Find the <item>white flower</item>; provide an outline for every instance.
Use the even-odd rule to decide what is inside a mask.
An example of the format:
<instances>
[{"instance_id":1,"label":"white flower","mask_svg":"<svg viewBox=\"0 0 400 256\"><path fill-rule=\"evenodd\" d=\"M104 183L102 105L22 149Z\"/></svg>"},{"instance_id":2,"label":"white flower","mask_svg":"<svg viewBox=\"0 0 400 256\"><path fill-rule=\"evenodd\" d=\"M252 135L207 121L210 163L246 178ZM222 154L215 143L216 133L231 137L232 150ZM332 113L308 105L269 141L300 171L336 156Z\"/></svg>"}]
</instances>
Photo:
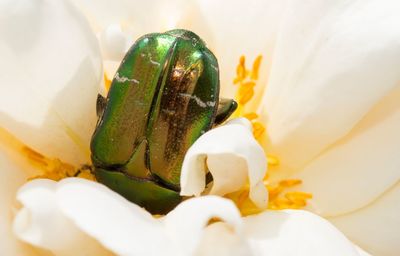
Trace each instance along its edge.
<instances>
[{"instance_id":1,"label":"white flower","mask_svg":"<svg viewBox=\"0 0 400 256\"><path fill-rule=\"evenodd\" d=\"M96 94L104 90L100 82L103 76L101 53L106 74L110 78L127 48L139 35L179 27L194 30L207 42L219 59L222 86L221 95L232 96L236 87L231 86L237 59L242 53L251 58L261 53L264 59L255 98L246 108L258 108L268 132L263 138L264 150L279 157L281 164L268 170L271 179L294 177L303 180L302 190L313 193L314 197L309 208L328 219L354 242L375 255L396 255L399 250L399 156L400 138L399 97L400 27L399 4L396 0L334 1L272 1L256 0L249 2L236 0L224 1L203 0L195 1L137 1L73 0L77 8L84 13L89 22L68 1L32 0L2 0L0 4L0 126L15 136L26 145L47 156L59 158L71 164L78 165L89 162L88 144L96 121L95 110ZM24 186L17 195L23 206L15 222L16 233L28 242L60 254L83 248L73 234L92 247L86 246L89 254L96 254L105 248L119 254L129 254L143 250L157 250L157 244L167 252L210 254L210 250L229 253L308 255L314 252L324 255L338 251L335 255L358 255L352 245L329 224L315 215L301 211L266 212L240 219L236 208L225 200L206 197L186 201L163 219L155 219L101 185L85 181L73 180L58 183L35 181ZM6 255L33 255L42 253L16 240L11 230L11 223L16 205L14 201L16 191L36 170L19 155L22 146L0 129L0 208L7 213L0 216L0 251ZM109 219L109 211L102 215L96 209L109 209L113 206L122 214L134 213L131 218L93 223L98 218ZM221 188L219 194L223 194L245 183L244 168L238 168L234 175L242 178L228 188ZM213 153L204 141L187 158ZM255 172L249 167L250 185L256 187L265 169ZM143 242L134 245L125 239L117 240L125 232ZM237 159L241 151L220 145L224 151ZM247 164L254 161L261 166L263 160L253 155L244 157ZM83 195L87 192L106 199L103 205L94 199ZM211 217L223 220L203 228ZM157 242L148 243L146 232L153 234ZM223 212L207 212L213 203ZM187 230L196 234L192 237L177 230ZM82 194L73 194L72 187L81 189ZM192 173L194 169L186 169L182 175ZM35 199L38 193L43 193L40 201ZM47 225L52 216L54 225ZM215 173L225 172L218 167ZM99 48L94 32L99 40Z\"/></svg>"}]
</instances>

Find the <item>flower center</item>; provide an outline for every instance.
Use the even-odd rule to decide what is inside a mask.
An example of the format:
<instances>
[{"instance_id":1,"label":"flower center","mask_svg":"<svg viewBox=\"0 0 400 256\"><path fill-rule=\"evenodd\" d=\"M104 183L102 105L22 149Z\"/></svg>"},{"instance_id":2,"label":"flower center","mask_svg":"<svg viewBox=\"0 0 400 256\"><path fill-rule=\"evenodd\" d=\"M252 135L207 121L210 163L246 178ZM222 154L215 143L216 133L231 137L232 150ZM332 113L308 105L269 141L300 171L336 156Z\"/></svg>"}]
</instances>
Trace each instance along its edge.
<instances>
[{"instance_id":1,"label":"flower center","mask_svg":"<svg viewBox=\"0 0 400 256\"><path fill-rule=\"evenodd\" d=\"M251 71L246 68L246 59L244 55L240 57L236 70L236 78L234 78L233 83L238 86L236 97L238 104L237 110L233 116L236 117L245 117L253 124L253 136L259 141L262 135L266 132L266 128L262 123L258 121L258 114L254 111L247 111L247 105L254 96L254 89L256 86L259 76L259 69L261 65L262 58L261 54L254 60ZM299 209L305 207L308 200L312 198L312 194L298 191L291 191L303 182L297 179L288 179L277 182L270 182L268 173L264 179L264 183L269 192L269 198L268 209L274 210L291 209ZM249 198L249 186L247 185L239 191L227 195L227 197L233 200L244 216L259 213L261 210L254 205ZM277 167L280 163L279 158L275 156L267 155L268 167Z\"/></svg>"},{"instance_id":2,"label":"flower center","mask_svg":"<svg viewBox=\"0 0 400 256\"><path fill-rule=\"evenodd\" d=\"M64 178L71 177L78 177L87 179L91 180L95 180L94 176L91 172L91 166L87 165L83 165L77 169L75 167L56 158L51 158L44 156L28 147L25 146L21 148L22 153L26 156L28 160L31 164L39 169L42 173L36 176L30 178L30 179L45 178L54 180L58 181Z\"/></svg>"},{"instance_id":3,"label":"flower center","mask_svg":"<svg viewBox=\"0 0 400 256\"><path fill-rule=\"evenodd\" d=\"M247 104L253 99L254 93L254 88L256 87L259 76L259 70L263 56L259 55L253 63L251 70L246 69L245 56L241 56L236 71L236 77L233 82L238 87L236 97L238 104L238 108L232 117L245 117L252 123L254 136L258 141L266 131L266 127L258 119L258 114L254 111L248 111L249 107ZM85 165L77 169L71 165L63 162L55 158L48 158L26 146L11 135L8 134L10 141L12 137L13 143L8 143L24 154L29 162L39 169L42 173L30 179L41 178L48 178L57 181L67 177L77 177L96 180L91 171L91 166ZM312 194L298 191L292 191L303 182L297 179L291 179L281 180L277 182L271 182L268 173L264 179L264 184L269 192L269 196L268 209L272 210L293 209L299 209L307 206L307 200L312 199ZM262 210L255 206L249 198L249 186L247 185L240 190L225 196L233 200L244 216L258 213ZM267 155L268 167L275 167L280 165L279 158L275 156ZM111 82L105 74L105 86L108 91ZM2 131L3 135L8 132Z\"/></svg>"}]
</instances>

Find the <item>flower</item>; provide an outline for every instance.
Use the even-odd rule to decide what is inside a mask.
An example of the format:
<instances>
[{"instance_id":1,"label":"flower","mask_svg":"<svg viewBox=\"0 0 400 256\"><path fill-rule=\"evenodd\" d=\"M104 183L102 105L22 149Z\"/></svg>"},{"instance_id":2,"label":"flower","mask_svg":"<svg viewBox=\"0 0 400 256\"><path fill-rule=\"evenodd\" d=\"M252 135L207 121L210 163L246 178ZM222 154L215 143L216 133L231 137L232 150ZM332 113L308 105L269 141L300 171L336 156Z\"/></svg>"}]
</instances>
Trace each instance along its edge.
<instances>
[{"instance_id":1,"label":"flower","mask_svg":"<svg viewBox=\"0 0 400 256\"><path fill-rule=\"evenodd\" d=\"M158 1L150 3L131 1L114 1L112 5L104 1L73 1L80 11L65 1L18 0L0 2L0 51L2 58L0 62L0 84L4 92L0 96L1 148L0 169L2 176L0 206L8 212L0 217L0 231L7 239L0 244L4 254L15 255L41 253L15 239L10 226L16 190L37 172L20 154L22 150L51 169L60 162L47 160L29 150L27 146L48 157L59 158L73 166L89 162L88 143L96 121L95 108L96 94L102 91L102 63L108 78L112 77L118 62L134 38L145 33L177 27L192 29L208 42L220 61L222 95L234 96L235 87L231 86L237 58L243 54L253 59L262 52L264 59L253 100L246 104L245 110L259 109L259 121L267 128L260 138L267 153L279 157L280 164L268 169L271 181L287 178L302 179L301 190L314 194L309 209L327 218L357 244L377 255L395 255L399 249L398 184L398 113L399 49L398 3L394 0L353 2L343 1L253 1L249 3L242 1ZM20 236L33 244L41 240L34 236L43 231L48 239L58 234L63 239L39 245L58 252L60 248L74 242L68 234L77 234L82 240L99 247L93 236L105 247L116 253L126 253L115 249L119 241L107 237L104 226L85 228L91 219L76 207L64 207L75 200L87 207L96 199L75 195L70 189L79 187L83 194L91 192L108 197L107 203L135 212L146 230L153 230L162 241L173 241L162 249L191 250L226 249L228 244L238 252L279 252L295 244L297 249L307 249L300 243L321 239L321 250L336 248L342 254L357 255L355 249L331 226L315 215L301 211L266 212L240 219L236 208L224 199L211 197L188 200L161 220L155 219L98 184L74 179L57 184L34 181L21 188L18 197L24 208L17 214L16 229ZM55 216L60 220L60 227L31 226L26 224L46 224L42 221L29 222L28 211L39 218ZM196 227L178 222L193 213L193 222L198 221L197 235L191 240L177 231ZM216 203L224 212L204 212ZM203 228L212 216L224 220ZM57 228L68 226L76 233L59 233ZM44 194L43 201L28 199L38 197L37 190ZM92 30L99 34L100 50ZM303 232L294 238L295 229ZM80 12L88 18L90 26ZM101 232L100 237L91 232ZM39 232L27 234L22 231ZM102 61L101 54L108 59Z\"/></svg>"}]
</instances>

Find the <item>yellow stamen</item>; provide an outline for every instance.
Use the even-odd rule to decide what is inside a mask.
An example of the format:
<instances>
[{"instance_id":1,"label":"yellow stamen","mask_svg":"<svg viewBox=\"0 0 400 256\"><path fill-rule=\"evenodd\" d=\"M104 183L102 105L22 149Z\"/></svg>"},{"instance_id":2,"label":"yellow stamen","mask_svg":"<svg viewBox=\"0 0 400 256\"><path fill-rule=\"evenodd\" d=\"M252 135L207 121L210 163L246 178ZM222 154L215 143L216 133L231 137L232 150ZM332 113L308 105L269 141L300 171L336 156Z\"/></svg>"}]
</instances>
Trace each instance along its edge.
<instances>
[{"instance_id":1,"label":"yellow stamen","mask_svg":"<svg viewBox=\"0 0 400 256\"><path fill-rule=\"evenodd\" d=\"M241 85L241 87L250 88L254 88L256 85L257 84L253 81L246 81L248 82L243 82Z\"/></svg>"},{"instance_id":2,"label":"yellow stamen","mask_svg":"<svg viewBox=\"0 0 400 256\"><path fill-rule=\"evenodd\" d=\"M254 91L253 88L240 87L240 94L238 99L238 103L242 105L244 105L250 101L254 95Z\"/></svg>"},{"instance_id":3,"label":"yellow stamen","mask_svg":"<svg viewBox=\"0 0 400 256\"><path fill-rule=\"evenodd\" d=\"M285 197L290 200L292 201L299 200L303 200L312 199L312 194L303 192L292 191L290 192L285 193Z\"/></svg>"},{"instance_id":4,"label":"yellow stamen","mask_svg":"<svg viewBox=\"0 0 400 256\"><path fill-rule=\"evenodd\" d=\"M262 212L262 210L256 207L250 207L243 209L241 212L241 213L243 216L247 216L257 214L261 212Z\"/></svg>"},{"instance_id":5,"label":"yellow stamen","mask_svg":"<svg viewBox=\"0 0 400 256\"><path fill-rule=\"evenodd\" d=\"M240 208L248 197L249 196L249 192L246 188L246 190L243 190L240 194L238 198L238 204Z\"/></svg>"},{"instance_id":6,"label":"yellow stamen","mask_svg":"<svg viewBox=\"0 0 400 256\"><path fill-rule=\"evenodd\" d=\"M278 185L276 186L267 186L267 187L269 194L269 200L272 201L278 197L283 190L284 188Z\"/></svg>"},{"instance_id":7,"label":"yellow stamen","mask_svg":"<svg viewBox=\"0 0 400 256\"><path fill-rule=\"evenodd\" d=\"M244 114L243 117L244 117L251 121L258 118L258 115L254 112L249 112L251 113Z\"/></svg>"},{"instance_id":8,"label":"yellow stamen","mask_svg":"<svg viewBox=\"0 0 400 256\"><path fill-rule=\"evenodd\" d=\"M280 181L279 185L283 186L284 187L292 187L298 185L299 185L303 182L301 180L297 179L287 179L289 180L284 180Z\"/></svg>"},{"instance_id":9,"label":"yellow stamen","mask_svg":"<svg viewBox=\"0 0 400 256\"><path fill-rule=\"evenodd\" d=\"M265 130L265 128L263 124L259 122L256 121L252 123L253 127L253 134L256 139L259 139L264 132Z\"/></svg>"},{"instance_id":10,"label":"yellow stamen","mask_svg":"<svg viewBox=\"0 0 400 256\"><path fill-rule=\"evenodd\" d=\"M251 79L256 80L258 80L259 76L259 70L261 63L262 59L262 55L258 55L253 64L251 75Z\"/></svg>"},{"instance_id":11,"label":"yellow stamen","mask_svg":"<svg viewBox=\"0 0 400 256\"><path fill-rule=\"evenodd\" d=\"M24 146L23 147L21 151L22 151L22 153L26 155L29 161L31 161L31 163L33 163L38 166L48 166L48 162L44 157L44 156L33 150L28 147Z\"/></svg>"},{"instance_id":12,"label":"yellow stamen","mask_svg":"<svg viewBox=\"0 0 400 256\"><path fill-rule=\"evenodd\" d=\"M267 161L269 166L277 166L281 163L280 162L278 158L274 156L268 155L267 157Z\"/></svg>"},{"instance_id":13,"label":"yellow stamen","mask_svg":"<svg viewBox=\"0 0 400 256\"><path fill-rule=\"evenodd\" d=\"M61 161L59 159L46 157L30 148L26 146L22 147L22 152L30 163L38 168L42 173L42 174L35 176L30 178L30 180L40 178L46 178L58 181L64 178L69 177L79 177L88 179L95 180L94 175L88 170L76 170L76 168L69 164Z\"/></svg>"},{"instance_id":14,"label":"yellow stamen","mask_svg":"<svg viewBox=\"0 0 400 256\"><path fill-rule=\"evenodd\" d=\"M238 67L237 65L236 73L237 77L234 80L234 84L235 84L242 81L246 78L247 73L248 73L245 66L245 56L241 56L239 62Z\"/></svg>"},{"instance_id":15,"label":"yellow stamen","mask_svg":"<svg viewBox=\"0 0 400 256\"><path fill-rule=\"evenodd\" d=\"M275 207L278 207L282 209L283 209L287 208L286 209L291 207L292 202L286 198L277 198L269 203Z\"/></svg>"},{"instance_id":16,"label":"yellow stamen","mask_svg":"<svg viewBox=\"0 0 400 256\"><path fill-rule=\"evenodd\" d=\"M246 70L245 61L245 56L241 56L236 71L236 78L234 79L234 83L239 85L236 96L236 99L239 104L238 108L233 117L244 117L251 121L253 128L253 134L256 139L260 139L262 135L266 132L266 128L264 124L257 120L259 115L255 112L251 112L245 113L246 109L246 104L254 97L254 89L259 76L259 71L263 57L260 54L254 61L251 71ZM264 184L268 190L269 194L269 199L268 208L273 210L292 209L300 209L306 206L308 200L312 198L312 194L301 192L284 192L288 189L299 185L303 182L298 179L292 179L282 180L277 183L271 184L269 180L269 175L266 175L264 179ZM242 189L234 193L225 196L234 201L244 216L259 213L261 210L254 205L249 198L249 184L246 184ZM279 157L268 155L267 158L269 167L276 167L280 165Z\"/></svg>"},{"instance_id":17,"label":"yellow stamen","mask_svg":"<svg viewBox=\"0 0 400 256\"><path fill-rule=\"evenodd\" d=\"M106 91L109 91L111 85L111 81L105 73L104 75L105 87Z\"/></svg>"}]
</instances>

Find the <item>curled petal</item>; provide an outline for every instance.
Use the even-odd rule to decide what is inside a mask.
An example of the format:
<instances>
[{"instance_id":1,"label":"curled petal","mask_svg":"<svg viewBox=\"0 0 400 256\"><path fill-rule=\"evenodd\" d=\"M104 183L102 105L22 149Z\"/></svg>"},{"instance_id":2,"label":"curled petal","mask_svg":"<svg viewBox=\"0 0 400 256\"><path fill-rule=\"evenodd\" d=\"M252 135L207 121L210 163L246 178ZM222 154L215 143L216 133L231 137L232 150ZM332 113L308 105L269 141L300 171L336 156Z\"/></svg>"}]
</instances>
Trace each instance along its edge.
<instances>
[{"instance_id":1,"label":"curled petal","mask_svg":"<svg viewBox=\"0 0 400 256\"><path fill-rule=\"evenodd\" d=\"M69 178L57 183L47 180L36 180L29 183L19 190L18 198L24 206L15 220L15 232L22 239L34 245L46 248L54 252L67 254L72 252L73 248L87 248L99 252L104 252L103 246L111 251L120 255L155 255L161 250L167 255L171 255L173 249L167 244L168 240L162 229L161 224L142 208L133 204L101 184L78 178ZM154 242L159 247L153 247ZM51 226L47 220L51 219Z\"/></svg>"},{"instance_id":2,"label":"curled petal","mask_svg":"<svg viewBox=\"0 0 400 256\"><path fill-rule=\"evenodd\" d=\"M14 232L22 240L38 247L47 249L58 255L73 255L85 253L92 255L107 255L111 251L119 255L158 255L161 251L165 255L187 255L196 251L210 220L214 218L224 221L232 229L235 237L241 233L241 219L239 211L230 200L211 196L187 200L166 216L161 219L157 219L140 207L129 202L118 194L99 183L77 178L68 178L57 183L50 180L34 180L23 186L18 192L17 199L22 203L23 207L18 213L14 222Z\"/></svg>"},{"instance_id":3,"label":"curled petal","mask_svg":"<svg viewBox=\"0 0 400 256\"><path fill-rule=\"evenodd\" d=\"M35 246L49 250L58 255L88 254L95 255L107 255L108 253L93 239L84 233L69 219L65 217L58 204L57 193L57 184L49 180L35 180L22 187L18 193L16 198L25 206L18 213L14 221L14 233L22 240Z\"/></svg>"},{"instance_id":4,"label":"curled petal","mask_svg":"<svg viewBox=\"0 0 400 256\"><path fill-rule=\"evenodd\" d=\"M170 247L167 243L167 239L163 232L158 220L154 219L148 212L136 205L131 203L121 196L104 186L97 183L79 179L69 179L60 183L58 192L61 208L65 215L76 223L76 225L88 234L96 239L107 248L116 253L122 255L154 255L161 250L165 252L166 255L170 255ZM158 249L151 245L154 243L158 244Z\"/></svg>"},{"instance_id":5,"label":"curled petal","mask_svg":"<svg viewBox=\"0 0 400 256\"><path fill-rule=\"evenodd\" d=\"M185 201L179 205L165 217L164 222L165 227L168 234L180 249L184 255L192 255L197 248L199 248L199 243L203 235L204 230L210 221L214 218L224 221L228 226L232 227L231 231L236 235L241 234L241 219L239 211L231 201L217 196L205 196L203 197L195 198ZM206 248L200 248L201 250Z\"/></svg>"},{"instance_id":6,"label":"curled petal","mask_svg":"<svg viewBox=\"0 0 400 256\"><path fill-rule=\"evenodd\" d=\"M47 156L60 158L72 164L80 164L89 160L89 141L96 123L95 105L102 78L101 57L96 37L92 33L86 20L68 1L34 0L8 1L7 5L1 5L0 14L0 32L1 36L0 45L0 69L2 73L0 77L0 121L1 125L29 146Z\"/></svg>"},{"instance_id":7,"label":"curled petal","mask_svg":"<svg viewBox=\"0 0 400 256\"><path fill-rule=\"evenodd\" d=\"M213 175L213 185L210 194L223 195L236 191L243 187L248 179L250 188L250 198L258 207L263 208L267 207L268 193L263 183L263 179L267 168L265 155L261 146L257 143L252 134L250 124L246 119L243 118L230 121L226 125L210 130L199 138L188 151L184 159L181 174L181 195L191 196L192 195L198 196L205 190L205 178L208 171Z\"/></svg>"},{"instance_id":8,"label":"curled petal","mask_svg":"<svg viewBox=\"0 0 400 256\"><path fill-rule=\"evenodd\" d=\"M1 177L0 182L0 207L1 211L0 218L0 255L37 255L34 250L21 242L13 235L12 226L13 210L15 206L15 195L18 188L20 186L26 181L27 175L23 170L12 161L10 155L6 153L6 149L3 149L2 141L4 138L0 136L0 173Z\"/></svg>"}]
</instances>

